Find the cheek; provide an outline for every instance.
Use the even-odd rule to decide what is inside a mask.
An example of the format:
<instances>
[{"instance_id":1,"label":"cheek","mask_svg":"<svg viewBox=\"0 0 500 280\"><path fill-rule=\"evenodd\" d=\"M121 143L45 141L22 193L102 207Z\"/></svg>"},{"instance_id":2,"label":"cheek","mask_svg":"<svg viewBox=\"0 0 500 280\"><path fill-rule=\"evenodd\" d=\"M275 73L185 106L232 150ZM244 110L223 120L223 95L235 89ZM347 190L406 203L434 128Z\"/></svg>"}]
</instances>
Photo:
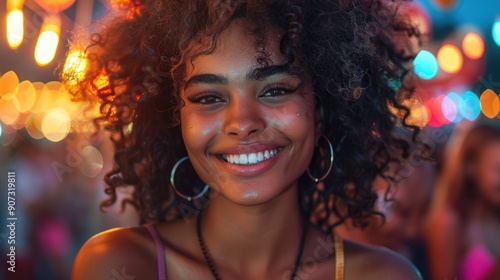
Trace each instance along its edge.
<instances>
[{"instance_id":1,"label":"cheek","mask_svg":"<svg viewBox=\"0 0 500 280\"><path fill-rule=\"evenodd\" d=\"M221 123L220 120L215 119L215 115L195 113L188 109L182 108L180 112L182 136L187 150L190 157L196 157L200 152L204 152L210 141L220 130Z\"/></svg>"}]
</instances>

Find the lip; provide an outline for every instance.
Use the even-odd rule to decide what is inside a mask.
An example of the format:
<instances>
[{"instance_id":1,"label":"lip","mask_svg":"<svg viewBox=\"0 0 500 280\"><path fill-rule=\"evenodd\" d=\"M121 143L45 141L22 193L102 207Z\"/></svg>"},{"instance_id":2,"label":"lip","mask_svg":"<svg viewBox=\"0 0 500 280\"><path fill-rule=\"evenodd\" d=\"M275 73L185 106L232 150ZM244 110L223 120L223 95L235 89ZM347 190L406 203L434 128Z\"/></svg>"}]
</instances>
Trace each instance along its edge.
<instances>
[{"instance_id":1,"label":"lip","mask_svg":"<svg viewBox=\"0 0 500 280\"><path fill-rule=\"evenodd\" d=\"M214 154L214 158L218 161L224 170L233 175L237 176L246 177L250 177L257 176L265 172L273 167L281 156L282 153L286 146L279 145L274 143L255 143L253 144L236 146L221 150L221 152L217 152L217 154ZM230 163L221 158L221 155L240 154L246 154L253 153L262 152L266 150L273 150L278 149L278 153L271 158L264 161L253 164L249 164L243 165Z\"/></svg>"}]
</instances>

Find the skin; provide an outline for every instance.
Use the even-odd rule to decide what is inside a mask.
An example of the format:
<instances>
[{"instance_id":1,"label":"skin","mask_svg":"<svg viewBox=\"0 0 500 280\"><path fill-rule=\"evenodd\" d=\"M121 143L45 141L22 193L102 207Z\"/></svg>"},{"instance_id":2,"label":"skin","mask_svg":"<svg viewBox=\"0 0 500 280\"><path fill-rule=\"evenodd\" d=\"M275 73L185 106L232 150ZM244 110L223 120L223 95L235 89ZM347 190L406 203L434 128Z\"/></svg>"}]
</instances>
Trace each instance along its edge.
<instances>
[{"instance_id":1,"label":"skin","mask_svg":"<svg viewBox=\"0 0 500 280\"><path fill-rule=\"evenodd\" d=\"M297 254L303 226L298 203L298 189L297 178L304 173L312 156L319 125L314 108L312 87L307 81L287 73L279 72L259 80L248 75L258 66L255 61L256 53L252 46L253 37L246 32L246 22L236 19L221 33L215 53L195 58L185 78L185 87L181 96L186 105L181 109L182 135L192 164L200 177L211 186L211 200L203 212L202 233L218 272L223 279L288 279ZM155 247L151 237L144 227L111 230L97 235L83 246L76 258L72 272L72 279L111 279L113 271L121 272L123 267L128 275L138 276L142 279L157 279ZM213 279L212 275L203 257L196 235L196 216L192 215L183 219L155 225L165 246L168 279ZM368 274L371 279L419 279L414 269L406 260L391 252L346 241L344 245L346 261L346 279L361 279ZM335 255L331 246L321 247L324 243L332 245L331 239L316 228L310 226L302 258L311 260L310 265L299 272L300 279L334 279ZM242 167L222 161L219 155L245 153L273 147L281 149L279 153L266 163ZM267 48L271 55L270 66L282 64L284 59L278 52L279 30L269 30Z\"/></svg>"},{"instance_id":2,"label":"skin","mask_svg":"<svg viewBox=\"0 0 500 280\"><path fill-rule=\"evenodd\" d=\"M432 279L453 279L459 275L460 263L474 245L483 244L494 258L500 261L500 244L497 239L500 233L500 141L491 142L480 149L477 159L472 165L470 171L476 186L474 195L470 205L469 212L470 216L464 221L452 209L438 209L431 217L429 225L430 232L428 246ZM486 279L497 279L500 275L499 270L495 268Z\"/></svg>"}]
</instances>

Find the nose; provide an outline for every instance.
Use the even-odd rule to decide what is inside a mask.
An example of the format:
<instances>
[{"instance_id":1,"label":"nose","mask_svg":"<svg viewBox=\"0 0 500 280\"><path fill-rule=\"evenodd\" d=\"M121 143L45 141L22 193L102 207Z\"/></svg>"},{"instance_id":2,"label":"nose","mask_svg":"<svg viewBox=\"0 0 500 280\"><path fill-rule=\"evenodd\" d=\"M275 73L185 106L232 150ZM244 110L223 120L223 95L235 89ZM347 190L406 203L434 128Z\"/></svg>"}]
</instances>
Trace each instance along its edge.
<instances>
[{"instance_id":1,"label":"nose","mask_svg":"<svg viewBox=\"0 0 500 280\"><path fill-rule=\"evenodd\" d=\"M265 127L264 113L259 105L257 100L248 100L248 98L233 98L229 103L226 108L224 119L223 132L227 135L234 138L240 138L244 139L250 137L258 135Z\"/></svg>"}]
</instances>

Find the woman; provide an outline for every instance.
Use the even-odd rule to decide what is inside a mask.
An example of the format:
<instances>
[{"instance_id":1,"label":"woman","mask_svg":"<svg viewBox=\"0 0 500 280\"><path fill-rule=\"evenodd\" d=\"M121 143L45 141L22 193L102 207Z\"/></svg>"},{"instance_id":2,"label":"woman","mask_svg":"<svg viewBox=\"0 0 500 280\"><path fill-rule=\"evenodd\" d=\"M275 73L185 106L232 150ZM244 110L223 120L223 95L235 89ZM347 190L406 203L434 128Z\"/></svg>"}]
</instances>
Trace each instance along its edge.
<instances>
[{"instance_id":1,"label":"woman","mask_svg":"<svg viewBox=\"0 0 500 280\"><path fill-rule=\"evenodd\" d=\"M117 229L98 234L83 246L74 263L72 279L109 279L113 278L164 279L345 279L419 279L418 273L409 262L394 253L341 240L328 234L335 225L327 222L332 215L342 221L349 217L362 226L372 214L376 196L371 182L390 161L398 160L395 154L407 150L407 142L391 136L396 120L388 106L404 113L409 111L399 103L412 92L403 86L397 95L395 85L405 82L407 63L413 56L403 48L405 37L416 36L414 29L397 14L398 4L383 1L245 1L157 0L153 1L128 1L105 27L91 38L91 45L85 49L89 68L72 92L79 98L100 101L102 117L96 121L113 132L116 168L106 176L108 198L103 207L115 204L117 187L134 185L133 199L127 201L138 209L146 226ZM310 214L319 204L325 204L329 215L314 224L309 223ZM79 75L64 74L69 85ZM403 43L395 44L389 39L397 35ZM353 188L345 189L347 182L352 182ZM333 197L334 204L326 204Z\"/></svg>"},{"instance_id":2,"label":"woman","mask_svg":"<svg viewBox=\"0 0 500 280\"><path fill-rule=\"evenodd\" d=\"M429 219L428 236L428 249L432 279L462 279L466 280L481 279L499 279L500 253L500 243L498 237L500 233L500 123L496 120L488 122L482 122L465 131L459 129L454 139L449 145L453 149L445 162L443 174L437 185L435 198Z\"/></svg>"}]
</instances>

